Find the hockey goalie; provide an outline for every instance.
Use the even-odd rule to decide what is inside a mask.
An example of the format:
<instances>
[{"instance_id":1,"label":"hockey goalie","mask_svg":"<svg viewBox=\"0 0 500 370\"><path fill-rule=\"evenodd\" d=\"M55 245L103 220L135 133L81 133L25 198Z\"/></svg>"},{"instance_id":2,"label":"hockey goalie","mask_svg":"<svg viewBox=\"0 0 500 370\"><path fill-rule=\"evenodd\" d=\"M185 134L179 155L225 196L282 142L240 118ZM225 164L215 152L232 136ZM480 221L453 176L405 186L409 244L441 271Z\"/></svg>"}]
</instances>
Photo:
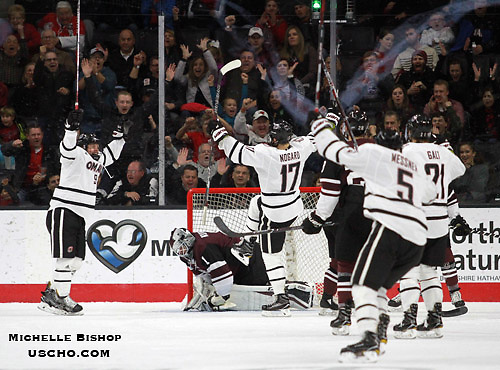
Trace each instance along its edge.
<instances>
[{"instance_id":1,"label":"hockey goalie","mask_svg":"<svg viewBox=\"0 0 500 370\"><path fill-rule=\"evenodd\" d=\"M219 232L214 233L202 232L191 232L184 228L177 228L172 231L170 239L171 250L185 263L195 276L193 287L194 291L193 297L184 308L185 312L190 310L205 311L236 310L261 310L261 306L273 301L273 292L268 280L261 254L259 243L254 239L248 241L243 238L231 238ZM313 290L304 282L289 282L286 287L290 298L291 306L298 309L306 309L312 307L313 297Z\"/></svg>"}]
</instances>

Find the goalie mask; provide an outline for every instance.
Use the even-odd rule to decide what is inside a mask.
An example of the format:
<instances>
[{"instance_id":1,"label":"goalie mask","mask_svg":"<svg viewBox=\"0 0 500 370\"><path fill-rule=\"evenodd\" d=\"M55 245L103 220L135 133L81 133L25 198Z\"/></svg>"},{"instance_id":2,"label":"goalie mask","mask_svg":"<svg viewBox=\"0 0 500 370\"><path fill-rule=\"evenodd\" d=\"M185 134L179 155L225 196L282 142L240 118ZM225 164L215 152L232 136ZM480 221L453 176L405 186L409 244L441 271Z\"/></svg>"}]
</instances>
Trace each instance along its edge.
<instances>
[{"instance_id":1,"label":"goalie mask","mask_svg":"<svg viewBox=\"0 0 500 370\"><path fill-rule=\"evenodd\" d=\"M389 148L389 149L398 150L402 147L403 143L400 134L396 131L388 129L389 130L381 130L377 135L375 139L376 143L379 145Z\"/></svg>"},{"instance_id":2,"label":"goalie mask","mask_svg":"<svg viewBox=\"0 0 500 370\"><path fill-rule=\"evenodd\" d=\"M272 126L269 133L271 140L271 145L276 146L279 144L285 144L289 142L293 135L292 125L286 121L282 120L277 120Z\"/></svg>"},{"instance_id":3,"label":"goalie mask","mask_svg":"<svg viewBox=\"0 0 500 370\"><path fill-rule=\"evenodd\" d=\"M177 228L172 231L170 239L170 245L171 249L177 256L182 257L190 257L192 254L193 247L196 240L194 236L191 232L184 228Z\"/></svg>"},{"instance_id":4,"label":"goalie mask","mask_svg":"<svg viewBox=\"0 0 500 370\"><path fill-rule=\"evenodd\" d=\"M100 156L99 148L100 140L93 134L86 134L84 133L79 136L77 141L77 145L81 147L85 150L91 155L94 160L99 160ZM97 144L97 152L96 152L92 150L89 151L89 144Z\"/></svg>"}]
</instances>

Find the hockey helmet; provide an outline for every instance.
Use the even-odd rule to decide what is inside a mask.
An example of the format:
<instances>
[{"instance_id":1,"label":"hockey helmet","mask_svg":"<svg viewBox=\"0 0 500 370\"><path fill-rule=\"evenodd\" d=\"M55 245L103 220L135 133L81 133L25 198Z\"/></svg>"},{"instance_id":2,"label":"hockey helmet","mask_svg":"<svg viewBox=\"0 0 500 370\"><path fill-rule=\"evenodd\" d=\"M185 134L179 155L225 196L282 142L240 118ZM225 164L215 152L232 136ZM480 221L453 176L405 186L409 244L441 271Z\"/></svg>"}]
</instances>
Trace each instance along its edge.
<instances>
[{"instance_id":1,"label":"hockey helmet","mask_svg":"<svg viewBox=\"0 0 500 370\"><path fill-rule=\"evenodd\" d=\"M81 147L86 150L87 150L89 144L100 144L100 141L95 134L87 134L83 133L78 137L77 144L77 145ZM90 155L96 160L98 160L101 154L97 153Z\"/></svg>"},{"instance_id":2,"label":"hockey helmet","mask_svg":"<svg viewBox=\"0 0 500 370\"><path fill-rule=\"evenodd\" d=\"M170 242L169 242L171 249L174 253L180 257L191 255L195 241L195 237L190 231L185 228L176 228L171 232Z\"/></svg>"},{"instance_id":3,"label":"hockey helmet","mask_svg":"<svg viewBox=\"0 0 500 370\"><path fill-rule=\"evenodd\" d=\"M284 120L277 120L272 126L269 133L271 140L271 145L276 146L279 144L285 144L289 142L292 137L293 133L292 126L291 124Z\"/></svg>"},{"instance_id":4,"label":"hockey helmet","mask_svg":"<svg viewBox=\"0 0 500 370\"><path fill-rule=\"evenodd\" d=\"M365 134L369 124L368 118L365 112L361 110L353 110L348 114L347 119L350 127L355 137L356 136L361 136Z\"/></svg>"},{"instance_id":5,"label":"hockey helmet","mask_svg":"<svg viewBox=\"0 0 500 370\"><path fill-rule=\"evenodd\" d=\"M438 140L432 132L432 126L419 126L414 129L413 129L411 134L411 138L418 141L431 142L435 142Z\"/></svg>"},{"instance_id":6,"label":"hockey helmet","mask_svg":"<svg viewBox=\"0 0 500 370\"><path fill-rule=\"evenodd\" d=\"M385 129L380 131L377 135L375 139L376 143L382 146L395 150L397 150L401 148L403 144L400 134L396 131L388 129Z\"/></svg>"},{"instance_id":7,"label":"hockey helmet","mask_svg":"<svg viewBox=\"0 0 500 370\"><path fill-rule=\"evenodd\" d=\"M407 122L405 128L405 138L408 142L411 138L415 138L413 136L413 132L419 127L428 126L432 128L432 122L430 118L425 115L421 114L414 114Z\"/></svg>"}]
</instances>

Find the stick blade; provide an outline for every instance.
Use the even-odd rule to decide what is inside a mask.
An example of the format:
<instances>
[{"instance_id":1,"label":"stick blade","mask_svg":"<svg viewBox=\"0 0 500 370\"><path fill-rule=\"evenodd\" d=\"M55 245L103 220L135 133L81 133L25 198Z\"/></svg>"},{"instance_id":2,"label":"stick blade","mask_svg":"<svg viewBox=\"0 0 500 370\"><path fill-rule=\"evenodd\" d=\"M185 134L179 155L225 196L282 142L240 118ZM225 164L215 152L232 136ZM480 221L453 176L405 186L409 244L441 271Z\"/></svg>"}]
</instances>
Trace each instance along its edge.
<instances>
[{"instance_id":1,"label":"stick blade","mask_svg":"<svg viewBox=\"0 0 500 370\"><path fill-rule=\"evenodd\" d=\"M220 73L223 75L224 75L228 72L234 69L241 67L241 61L240 59L236 59L226 64L220 69Z\"/></svg>"}]
</instances>

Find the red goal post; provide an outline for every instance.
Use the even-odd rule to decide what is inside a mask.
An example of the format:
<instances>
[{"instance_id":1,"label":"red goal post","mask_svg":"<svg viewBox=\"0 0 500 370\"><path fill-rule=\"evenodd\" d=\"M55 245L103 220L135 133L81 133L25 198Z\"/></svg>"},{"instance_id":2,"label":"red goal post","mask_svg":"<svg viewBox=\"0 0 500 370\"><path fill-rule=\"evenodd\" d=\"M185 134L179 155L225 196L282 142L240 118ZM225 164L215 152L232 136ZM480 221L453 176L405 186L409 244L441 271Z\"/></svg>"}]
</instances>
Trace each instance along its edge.
<instances>
[{"instance_id":1,"label":"red goal post","mask_svg":"<svg viewBox=\"0 0 500 370\"><path fill-rule=\"evenodd\" d=\"M215 232L219 231L213 221L215 216L221 217L230 229L239 232L247 231L245 227L248 208L251 199L260 193L260 188L211 188L209 193L207 209L204 211L206 189L202 188L189 190L187 202L187 228L194 232L204 231L209 232ZM324 272L328 268L330 260L327 241L323 231L316 235L308 235L299 230L287 231L283 256L283 260L287 273L287 281L305 281L315 289L315 306L323 291ZM308 216L310 212L314 210L319 196L320 187L300 187L301 194L304 205L304 211L298 216L293 225L300 225L303 219ZM193 286L192 276L189 272L188 279L189 298L191 297Z\"/></svg>"}]
</instances>

